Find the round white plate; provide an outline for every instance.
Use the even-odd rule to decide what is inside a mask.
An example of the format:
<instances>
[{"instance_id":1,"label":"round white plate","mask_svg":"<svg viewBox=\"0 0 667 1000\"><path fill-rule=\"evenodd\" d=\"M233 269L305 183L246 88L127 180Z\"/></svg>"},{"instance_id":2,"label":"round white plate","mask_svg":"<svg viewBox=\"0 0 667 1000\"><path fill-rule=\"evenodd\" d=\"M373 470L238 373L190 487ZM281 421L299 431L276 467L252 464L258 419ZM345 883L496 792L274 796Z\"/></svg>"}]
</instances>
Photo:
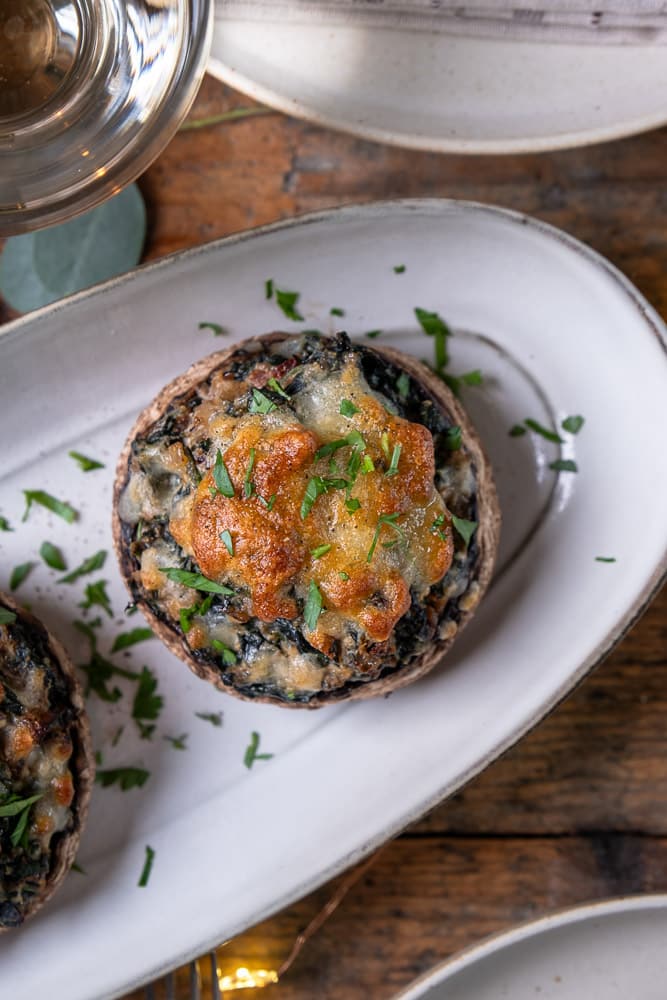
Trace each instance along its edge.
<instances>
[{"instance_id":1,"label":"round white plate","mask_svg":"<svg viewBox=\"0 0 667 1000\"><path fill-rule=\"evenodd\" d=\"M667 46L590 46L503 41L394 30L217 20L215 24L209 71L239 90L286 113L378 141L427 150L464 153L505 153L556 149L614 139L658 126L667 121Z\"/></svg>"},{"instance_id":2,"label":"round white plate","mask_svg":"<svg viewBox=\"0 0 667 1000\"><path fill-rule=\"evenodd\" d=\"M95 743L106 769L140 766L151 774L143 788L96 787L79 858L87 876L72 874L54 900L23 928L0 938L3 1000L34 1000L37 995L79 1000L117 995L252 925L350 865L463 784L538 721L604 655L645 606L667 563L667 468L663 460L667 405L665 326L624 277L592 251L551 227L499 209L456 202L419 201L347 208L239 235L154 264L9 325L0 333L0 511L16 530L0 534L0 589L5 589L12 567L29 560L38 563L18 592L63 640L78 664L90 657L85 639L75 628L86 583L106 579L114 617L99 609L98 652L123 667L153 669L164 704L153 740L141 740L131 713L134 683L114 677L124 696L114 705L89 697ZM380 341L431 358L434 342L417 327L414 307L441 312L457 333L451 340L452 373L482 369L484 384L463 389L463 400L479 429L495 469L504 519L498 574L478 613L439 670L389 698L302 712L237 701L196 678L155 640L119 655L109 652L117 634L142 623L121 613L128 599L111 555L102 571L71 586L59 584L36 554L45 538L59 545L71 568L110 543L111 486L116 458L134 417L162 385L197 359L236 339L277 328L347 328L354 337L381 328ZM528 416L555 427L569 414L585 416L584 427L560 447L532 434L511 438L508 428ZM77 507L81 519L71 526L36 506L22 522L24 489L45 490ZM291 323L264 293L269 277L279 289L298 291L304 323ZM242 761L252 732L261 734L260 752L275 755L247 770ZM82 474L66 454L71 448L103 461L106 468ZM150 884L137 888L147 843L156 853ZM580 471L557 474L548 468L559 453ZM225 713L220 728L198 718L196 713ZM178 752L164 737L187 735L187 750ZM217 338L201 322L218 322L230 332ZM342 320L330 315L331 307L346 310Z\"/></svg>"},{"instance_id":3,"label":"round white plate","mask_svg":"<svg viewBox=\"0 0 667 1000\"><path fill-rule=\"evenodd\" d=\"M667 895L655 895L612 900L567 910L532 922L490 939L437 966L397 996L395 1000L573 1000L665 1000L667 979Z\"/></svg>"}]
</instances>

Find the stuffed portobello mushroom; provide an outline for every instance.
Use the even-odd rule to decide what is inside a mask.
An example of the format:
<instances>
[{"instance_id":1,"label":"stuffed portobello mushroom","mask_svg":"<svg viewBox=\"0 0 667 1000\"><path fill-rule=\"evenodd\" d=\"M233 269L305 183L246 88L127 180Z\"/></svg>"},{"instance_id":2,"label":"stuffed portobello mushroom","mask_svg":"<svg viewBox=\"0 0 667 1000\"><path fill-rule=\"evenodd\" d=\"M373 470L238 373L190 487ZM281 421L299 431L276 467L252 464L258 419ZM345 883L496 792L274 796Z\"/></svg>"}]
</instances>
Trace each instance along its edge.
<instances>
[{"instance_id":1,"label":"stuffed portobello mushroom","mask_svg":"<svg viewBox=\"0 0 667 1000\"><path fill-rule=\"evenodd\" d=\"M168 647L198 675L237 697L311 708L343 698L357 699L387 693L429 671L469 619L491 579L500 521L492 473L472 426L448 388L420 362L394 351L352 344L346 335L273 333L203 359L165 388L140 416L119 459L114 498L114 537L121 568L133 599Z\"/></svg>"},{"instance_id":2,"label":"stuffed portobello mushroom","mask_svg":"<svg viewBox=\"0 0 667 1000\"><path fill-rule=\"evenodd\" d=\"M38 620L0 593L0 931L16 927L40 908L58 887L74 860L86 815L94 773L93 757L83 700L72 665L63 648Z\"/></svg>"}]
</instances>

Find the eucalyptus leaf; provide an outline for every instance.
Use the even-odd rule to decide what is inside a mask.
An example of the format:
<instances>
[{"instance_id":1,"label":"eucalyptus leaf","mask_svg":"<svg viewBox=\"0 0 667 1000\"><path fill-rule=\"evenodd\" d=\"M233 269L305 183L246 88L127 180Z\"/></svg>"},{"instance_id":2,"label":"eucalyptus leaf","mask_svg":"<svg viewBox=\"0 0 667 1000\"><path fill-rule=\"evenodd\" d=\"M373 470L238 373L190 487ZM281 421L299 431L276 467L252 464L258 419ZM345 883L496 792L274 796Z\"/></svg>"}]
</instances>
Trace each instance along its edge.
<instances>
[{"instance_id":1,"label":"eucalyptus leaf","mask_svg":"<svg viewBox=\"0 0 667 1000\"><path fill-rule=\"evenodd\" d=\"M146 236L146 212L144 202L136 185L131 185L105 203L62 224L7 239L0 261L0 293L13 308L21 312L27 312L131 269L139 262Z\"/></svg>"}]
</instances>

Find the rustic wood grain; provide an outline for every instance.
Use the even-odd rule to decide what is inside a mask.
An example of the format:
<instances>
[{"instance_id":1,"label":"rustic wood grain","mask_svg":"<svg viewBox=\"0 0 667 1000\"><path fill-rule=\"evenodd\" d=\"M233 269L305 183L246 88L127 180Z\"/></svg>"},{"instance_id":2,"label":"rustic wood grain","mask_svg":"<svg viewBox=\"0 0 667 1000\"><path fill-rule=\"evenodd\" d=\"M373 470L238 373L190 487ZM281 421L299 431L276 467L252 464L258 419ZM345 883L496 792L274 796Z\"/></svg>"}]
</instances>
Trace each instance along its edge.
<instances>
[{"instance_id":1,"label":"rustic wood grain","mask_svg":"<svg viewBox=\"0 0 667 1000\"><path fill-rule=\"evenodd\" d=\"M299 1000L385 1000L436 961L494 931L561 906L623 893L667 890L667 595L665 591L611 656L537 729L460 793L385 848L368 874L354 887L322 929L313 936L280 984L265 991L246 991L241 996ZM338 134L270 112L265 116L179 133L140 182L150 212L146 260L273 220L346 203L419 196L462 198L501 205L538 216L589 243L624 271L664 317L667 313L667 129L611 144L549 154L490 157L442 156L395 149ZM300 930L335 891L334 882L220 950L220 965L277 966ZM193 121L253 102L207 78L189 120ZM630 513L618 530L641 530L641 520ZM185 979L178 979L178 996L187 997ZM0 322L12 315L0 302Z\"/></svg>"}]
</instances>

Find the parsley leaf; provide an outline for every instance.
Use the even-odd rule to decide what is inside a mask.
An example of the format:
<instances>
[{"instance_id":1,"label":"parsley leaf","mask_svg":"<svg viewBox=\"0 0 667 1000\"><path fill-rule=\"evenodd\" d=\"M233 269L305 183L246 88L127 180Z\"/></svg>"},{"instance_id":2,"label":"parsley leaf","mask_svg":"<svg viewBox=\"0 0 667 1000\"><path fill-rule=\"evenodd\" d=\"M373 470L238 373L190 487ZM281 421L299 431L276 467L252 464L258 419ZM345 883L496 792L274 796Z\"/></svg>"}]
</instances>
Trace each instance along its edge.
<instances>
[{"instance_id":1,"label":"parsley leaf","mask_svg":"<svg viewBox=\"0 0 667 1000\"><path fill-rule=\"evenodd\" d=\"M204 616L210 608L213 601L213 593L200 602L195 603L189 607L180 608L179 615L180 626L185 634L189 632L192 626L192 619L196 616Z\"/></svg>"},{"instance_id":2,"label":"parsley leaf","mask_svg":"<svg viewBox=\"0 0 667 1000\"><path fill-rule=\"evenodd\" d=\"M70 573L64 577L60 578L57 582L70 584L76 582L80 577L96 571L103 567L106 559L106 550L100 550L89 557Z\"/></svg>"},{"instance_id":3,"label":"parsley leaf","mask_svg":"<svg viewBox=\"0 0 667 1000\"><path fill-rule=\"evenodd\" d=\"M13 591L17 590L30 573L36 564L30 561L25 563L17 565L12 571L9 582L10 590Z\"/></svg>"},{"instance_id":4,"label":"parsley leaf","mask_svg":"<svg viewBox=\"0 0 667 1000\"><path fill-rule=\"evenodd\" d=\"M361 504L358 499L353 497L349 497L345 502L345 506L348 513L353 513L361 508Z\"/></svg>"},{"instance_id":5,"label":"parsley leaf","mask_svg":"<svg viewBox=\"0 0 667 1000\"><path fill-rule=\"evenodd\" d=\"M332 307L330 310L330 315L333 316L341 317L345 316L345 312L342 308L336 307Z\"/></svg>"},{"instance_id":6,"label":"parsley leaf","mask_svg":"<svg viewBox=\"0 0 667 1000\"><path fill-rule=\"evenodd\" d=\"M0 625L5 624L11 624L15 622L17 617L15 613L5 608L0 607Z\"/></svg>"},{"instance_id":7,"label":"parsley leaf","mask_svg":"<svg viewBox=\"0 0 667 1000\"><path fill-rule=\"evenodd\" d=\"M289 401L291 397L286 393L276 378L274 377L268 379L267 383L268 387L272 389L276 393L283 398Z\"/></svg>"},{"instance_id":8,"label":"parsley leaf","mask_svg":"<svg viewBox=\"0 0 667 1000\"><path fill-rule=\"evenodd\" d=\"M107 581L101 580L94 583L86 585L85 592L85 600L78 605L81 609L86 610L94 606L99 606L107 613L109 617L113 617L113 612L111 607L109 598L106 592Z\"/></svg>"},{"instance_id":9,"label":"parsley leaf","mask_svg":"<svg viewBox=\"0 0 667 1000\"><path fill-rule=\"evenodd\" d=\"M258 495L258 498L267 510L269 512L272 510L275 503L277 497L274 493L267 502L265 498Z\"/></svg>"},{"instance_id":10,"label":"parsley leaf","mask_svg":"<svg viewBox=\"0 0 667 1000\"><path fill-rule=\"evenodd\" d=\"M219 533L219 536L223 543L230 556L234 556L234 551L233 540L230 531L226 529Z\"/></svg>"},{"instance_id":11,"label":"parsley leaf","mask_svg":"<svg viewBox=\"0 0 667 1000\"><path fill-rule=\"evenodd\" d=\"M157 720L164 705L164 700L162 696L156 693L158 685L158 680L149 668L144 666L140 675L132 709L132 717L139 723L141 731L141 723L147 720L151 722ZM142 730L142 739L147 737Z\"/></svg>"},{"instance_id":12,"label":"parsley leaf","mask_svg":"<svg viewBox=\"0 0 667 1000\"><path fill-rule=\"evenodd\" d=\"M399 274L403 274L406 270L406 266L402 264L400 265L395 265L393 268L394 273Z\"/></svg>"},{"instance_id":13,"label":"parsley leaf","mask_svg":"<svg viewBox=\"0 0 667 1000\"><path fill-rule=\"evenodd\" d=\"M68 456L72 458L80 467L83 472L87 472L106 467L105 465L97 460L88 457L76 451L69 451Z\"/></svg>"},{"instance_id":14,"label":"parsley leaf","mask_svg":"<svg viewBox=\"0 0 667 1000\"><path fill-rule=\"evenodd\" d=\"M250 413L257 414L267 414L278 408L277 405L258 389L252 388L252 396L248 408Z\"/></svg>"},{"instance_id":15,"label":"parsley leaf","mask_svg":"<svg viewBox=\"0 0 667 1000\"><path fill-rule=\"evenodd\" d=\"M366 562L370 563L376 548L380 535L383 526L391 527L398 535L401 540L405 538L404 532L396 522L399 516L399 512L395 512L390 514L382 515L379 517L370 548L366 558Z\"/></svg>"},{"instance_id":16,"label":"parsley leaf","mask_svg":"<svg viewBox=\"0 0 667 1000\"><path fill-rule=\"evenodd\" d=\"M462 435L461 426L456 425L447 429L444 440L445 446L448 450L452 451L460 449L462 444Z\"/></svg>"},{"instance_id":17,"label":"parsley leaf","mask_svg":"<svg viewBox=\"0 0 667 1000\"><path fill-rule=\"evenodd\" d=\"M97 639L92 627L82 621L74 621L74 627L87 637L90 644L90 662L78 665L86 676L86 696L92 690L103 700L113 704L121 698L122 693L118 687L111 689L106 685L114 675L137 681L139 677L138 673L120 668L107 660L100 654L97 648Z\"/></svg>"},{"instance_id":18,"label":"parsley leaf","mask_svg":"<svg viewBox=\"0 0 667 1000\"><path fill-rule=\"evenodd\" d=\"M44 491L40 490L23 490L26 503L26 507L22 520L26 521L33 503L35 503L44 507L71 524L78 518L78 512L67 503L56 498Z\"/></svg>"},{"instance_id":19,"label":"parsley leaf","mask_svg":"<svg viewBox=\"0 0 667 1000\"><path fill-rule=\"evenodd\" d=\"M186 742L189 734L185 733L177 737L173 737L166 735L164 736L164 740L170 743L174 749L184 751L187 749Z\"/></svg>"},{"instance_id":20,"label":"parsley leaf","mask_svg":"<svg viewBox=\"0 0 667 1000\"><path fill-rule=\"evenodd\" d=\"M342 415L349 418L360 412L359 408L354 405L351 401L347 399L343 399L340 404L339 412Z\"/></svg>"},{"instance_id":21,"label":"parsley leaf","mask_svg":"<svg viewBox=\"0 0 667 1000\"><path fill-rule=\"evenodd\" d=\"M565 418L561 424L562 429L571 434L575 435L580 431L586 419L580 415L573 415Z\"/></svg>"},{"instance_id":22,"label":"parsley leaf","mask_svg":"<svg viewBox=\"0 0 667 1000\"><path fill-rule=\"evenodd\" d=\"M406 372L401 372L396 382L396 387L399 397L402 401L406 401L408 397L410 388L410 381Z\"/></svg>"},{"instance_id":23,"label":"parsley leaf","mask_svg":"<svg viewBox=\"0 0 667 1000\"><path fill-rule=\"evenodd\" d=\"M18 815L31 806L35 802L42 798L43 792L24 799L18 798L11 796L7 801L0 805L0 817L13 817Z\"/></svg>"},{"instance_id":24,"label":"parsley leaf","mask_svg":"<svg viewBox=\"0 0 667 1000\"><path fill-rule=\"evenodd\" d=\"M223 712L211 713L195 712L195 716L204 721L210 722L214 727L218 728L222 727L223 721Z\"/></svg>"},{"instance_id":25,"label":"parsley leaf","mask_svg":"<svg viewBox=\"0 0 667 1000\"><path fill-rule=\"evenodd\" d=\"M121 767L113 769L98 770L94 780L105 788L117 783L120 787L122 791L127 791L135 787L142 787L146 782L150 776L150 772L142 768L136 767Z\"/></svg>"},{"instance_id":26,"label":"parsley leaf","mask_svg":"<svg viewBox=\"0 0 667 1000\"><path fill-rule=\"evenodd\" d=\"M49 542L45 541L40 548L40 555L46 564L54 570L63 571L67 568L64 558L60 549Z\"/></svg>"},{"instance_id":27,"label":"parsley leaf","mask_svg":"<svg viewBox=\"0 0 667 1000\"><path fill-rule=\"evenodd\" d=\"M111 651L112 654L126 649L138 643L151 639L155 637L153 631L149 628L138 627L128 632L118 634L115 639Z\"/></svg>"},{"instance_id":28,"label":"parsley leaf","mask_svg":"<svg viewBox=\"0 0 667 1000\"><path fill-rule=\"evenodd\" d=\"M480 369L476 369L462 374L458 377L460 381L469 386L481 385L483 382L483 376Z\"/></svg>"},{"instance_id":29,"label":"parsley leaf","mask_svg":"<svg viewBox=\"0 0 667 1000\"><path fill-rule=\"evenodd\" d=\"M365 336L371 339L374 339L381 335L383 331L380 329L375 329L377 330L372 330L365 333Z\"/></svg>"},{"instance_id":30,"label":"parsley leaf","mask_svg":"<svg viewBox=\"0 0 667 1000\"><path fill-rule=\"evenodd\" d=\"M213 469L213 478L218 492L228 498L234 497L234 488L220 450L218 449Z\"/></svg>"},{"instance_id":31,"label":"parsley leaf","mask_svg":"<svg viewBox=\"0 0 667 1000\"><path fill-rule=\"evenodd\" d=\"M274 284L272 279L267 279L265 283L265 296L267 300L271 299L273 295Z\"/></svg>"},{"instance_id":32,"label":"parsley leaf","mask_svg":"<svg viewBox=\"0 0 667 1000\"><path fill-rule=\"evenodd\" d=\"M386 478L398 474L398 466L402 448L401 443L394 445L390 464L385 473Z\"/></svg>"},{"instance_id":33,"label":"parsley leaf","mask_svg":"<svg viewBox=\"0 0 667 1000\"><path fill-rule=\"evenodd\" d=\"M449 359L447 344L448 339L451 335L451 331L447 325L442 319L437 312L432 312L416 307L415 314L418 321L426 334L435 338L435 367L439 370L447 366Z\"/></svg>"},{"instance_id":34,"label":"parsley leaf","mask_svg":"<svg viewBox=\"0 0 667 1000\"><path fill-rule=\"evenodd\" d=\"M220 654L224 665L231 666L237 662L237 654L233 649L220 640L215 638L211 640L211 647Z\"/></svg>"},{"instance_id":35,"label":"parsley leaf","mask_svg":"<svg viewBox=\"0 0 667 1000\"><path fill-rule=\"evenodd\" d=\"M339 571L338 575L339 575L340 579L344 581L349 581L350 577L349 574L344 571Z\"/></svg>"},{"instance_id":36,"label":"parsley leaf","mask_svg":"<svg viewBox=\"0 0 667 1000\"><path fill-rule=\"evenodd\" d=\"M526 433L526 429L523 425L519 424L515 424L510 428L509 432L509 436L514 437L522 436Z\"/></svg>"},{"instance_id":37,"label":"parsley leaf","mask_svg":"<svg viewBox=\"0 0 667 1000\"><path fill-rule=\"evenodd\" d=\"M604 557L596 556L595 561L606 563L614 563L617 561L615 557Z\"/></svg>"},{"instance_id":38,"label":"parsley leaf","mask_svg":"<svg viewBox=\"0 0 667 1000\"><path fill-rule=\"evenodd\" d=\"M573 460L561 459L557 459L549 464L550 469L557 472L570 472L574 473L578 472L578 468L576 464Z\"/></svg>"},{"instance_id":39,"label":"parsley leaf","mask_svg":"<svg viewBox=\"0 0 667 1000\"><path fill-rule=\"evenodd\" d=\"M250 742L246 749L243 760L246 768L251 769L256 760L267 760L272 758L274 754L268 753L257 753L260 741L259 733L252 731Z\"/></svg>"},{"instance_id":40,"label":"parsley leaf","mask_svg":"<svg viewBox=\"0 0 667 1000\"><path fill-rule=\"evenodd\" d=\"M314 580L311 579L307 598L303 612L303 617L307 628L312 632L316 630L319 617L323 609L322 595Z\"/></svg>"},{"instance_id":41,"label":"parsley leaf","mask_svg":"<svg viewBox=\"0 0 667 1000\"><path fill-rule=\"evenodd\" d=\"M13 531L8 520L4 516L0 516L0 531L9 532Z\"/></svg>"},{"instance_id":42,"label":"parsley leaf","mask_svg":"<svg viewBox=\"0 0 667 1000\"><path fill-rule=\"evenodd\" d=\"M555 432L545 427L535 420L531 418L527 418L523 421L527 427L547 440L556 443L563 443L563 439Z\"/></svg>"},{"instance_id":43,"label":"parsley leaf","mask_svg":"<svg viewBox=\"0 0 667 1000\"><path fill-rule=\"evenodd\" d=\"M155 852L151 846L147 844L145 848L146 854L144 865L138 883L138 887L146 887L150 877L155 856Z\"/></svg>"},{"instance_id":44,"label":"parsley leaf","mask_svg":"<svg viewBox=\"0 0 667 1000\"><path fill-rule=\"evenodd\" d=\"M277 304L287 318L295 322L303 321L304 317L300 314L296 307L301 293L285 290L281 290L275 287L275 296Z\"/></svg>"},{"instance_id":45,"label":"parsley leaf","mask_svg":"<svg viewBox=\"0 0 667 1000\"><path fill-rule=\"evenodd\" d=\"M331 550L333 544L324 544L311 550L311 555L313 559L319 559L324 555Z\"/></svg>"},{"instance_id":46,"label":"parsley leaf","mask_svg":"<svg viewBox=\"0 0 667 1000\"><path fill-rule=\"evenodd\" d=\"M451 519L452 525L463 540L467 546L478 526L477 522L459 518L452 514Z\"/></svg>"},{"instance_id":47,"label":"parsley leaf","mask_svg":"<svg viewBox=\"0 0 667 1000\"><path fill-rule=\"evenodd\" d=\"M250 448L249 453L249 458L244 480L244 495L246 499L250 498L254 491L254 486L251 480L251 476L254 466L256 453L254 448Z\"/></svg>"},{"instance_id":48,"label":"parsley leaf","mask_svg":"<svg viewBox=\"0 0 667 1000\"><path fill-rule=\"evenodd\" d=\"M214 336L219 336L226 335L228 332L224 327L219 324L212 322L202 321L204 322L199 322L198 327L199 330L209 329L213 332Z\"/></svg>"},{"instance_id":49,"label":"parsley leaf","mask_svg":"<svg viewBox=\"0 0 667 1000\"><path fill-rule=\"evenodd\" d=\"M310 512L314 503L319 496L331 490L340 489L345 489L350 485L347 479L340 478L323 478L318 476L314 476L309 479L304 497L301 505L300 512L301 519L304 520Z\"/></svg>"},{"instance_id":50,"label":"parsley leaf","mask_svg":"<svg viewBox=\"0 0 667 1000\"><path fill-rule=\"evenodd\" d=\"M216 594L233 595L235 592L230 588L212 581L199 573L183 570L173 567L171 568L163 568L159 570L170 580L184 586L204 592Z\"/></svg>"}]
</instances>

